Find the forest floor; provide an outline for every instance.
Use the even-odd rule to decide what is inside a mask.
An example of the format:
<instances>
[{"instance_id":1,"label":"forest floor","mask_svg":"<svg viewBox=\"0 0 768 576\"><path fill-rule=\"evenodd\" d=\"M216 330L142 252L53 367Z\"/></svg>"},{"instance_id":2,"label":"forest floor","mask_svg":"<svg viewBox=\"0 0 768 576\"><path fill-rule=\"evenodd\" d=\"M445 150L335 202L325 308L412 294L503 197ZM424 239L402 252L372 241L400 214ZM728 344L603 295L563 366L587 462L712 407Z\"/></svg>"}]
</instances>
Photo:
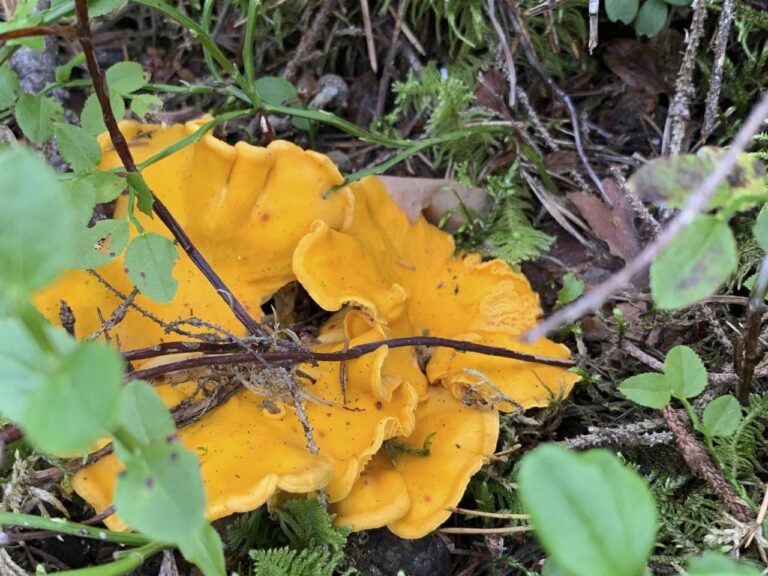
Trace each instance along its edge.
<instances>
[{"instance_id":1,"label":"forest floor","mask_svg":"<svg viewBox=\"0 0 768 576\"><path fill-rule=\"evenodd\" d=\"M254 56L256 77L286 77L297 89L290 102L335 113L357 126L388 136L416 139L466 130L466 138L429 147L390 168L389 175L453 179L466 186L488 189L492 196L486 213L468 213L469 220L455 232L458 247L519 265L540 296L545 315L605 280L637 256L671 215L658 199L633 197L625 181L649 159L729 144L768 83L768 4L763 0L698 2L699 8L672 6L658 34L642 38L633 26L610 21L603 10L591 20L586 1L484 0L263 0L256 22ZM617 452L648 480L660 510L661 526L651 568L655 574L677 573L683 558L710 548L732 545L736 522L718 490L684 457L686 448L659 411L637 406L618 391L618 385L630 376L654 370L672 347L683 344L695 349L710 372L724 375L705 393L708 398L724 393L738 381L749 291L743 282L756 271L764 255L749 233L754 213L736 215L730 223L739 243L739 268L717 294L677 312L657 310L650 299L648 273L640 273L593 314L559 329L553 337L571 349L585 377L568 398L548 408L503 416L500 452L510 453L488 465L473 480L461 506L491 512L523 512L510 486L520 454L547 440L578 449L605 447ZM381 530L352 538L347 553L363 574L389 574L395 564L409 576L450 573L461 576L539 574L544 555L528 532L492 535L472 530L499 525L456 515L445 526L467 528L466 533L434 535L422 541L404 542ZM192 34L147 8L129 3L94 24L94 40L102 68L127 59L140 62L156 86L204 85L213 79L205 54ZM766 378L755 377L746 414L750 424L715 448L754 502L761 502L768 454ZM396 152L328 125L308 125L274 114L265 118L274 136L329 155L345 174L387 162ZM224 52L240 63L248 2L177 2L194 20L201 20L210 6L211 33ZM225 95L159 89L163 109L149 113L148 119L168 124L225 112L232 103ZM81 52L76 39L48 38L44 58L23 56L14 64L31 92L52 81L53 70ZM103 556L96 545L86 550L72 540L35 542L31 557L46 558L50 565L82 566ZM215 134L231 143L241 140L263 145L271 136L258 117L219 125ZM68 114L79 115L90 90L70 86L56 90ZM768 137L756 137L750 150L768 157ZM505 128L492 134L476 128L495 124ZM761 556L754 546L741 553L758 561ZM759 339L759 358L768 348L768 337ZM143 574L157 574L157 564L144 565Z\"/></svg>"}]
</instances>

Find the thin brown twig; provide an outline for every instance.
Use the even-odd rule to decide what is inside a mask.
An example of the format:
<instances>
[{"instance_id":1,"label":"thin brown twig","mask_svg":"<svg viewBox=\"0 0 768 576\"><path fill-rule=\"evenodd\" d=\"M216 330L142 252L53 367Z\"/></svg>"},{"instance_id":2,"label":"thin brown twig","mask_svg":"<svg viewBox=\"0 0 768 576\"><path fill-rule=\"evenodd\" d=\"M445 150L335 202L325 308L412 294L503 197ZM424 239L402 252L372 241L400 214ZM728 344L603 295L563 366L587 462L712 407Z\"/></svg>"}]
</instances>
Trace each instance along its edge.
<instances>
[{"instance_id":1,"label":"thin brown twig","mask_svg":"<svg viewBox=\"0 0 768 576\"><path fill-rule=\"evenodd\" d=\"M394 18L394 27L389 48L383 68L378 91L375 117L378 118L383 115L386 102L386 98L390 83L394 70L394 61L398 50L400 38L401 28L403 20L405 7L408 0L400 0L398 10Z\"/></svg>"},{"instance_id":2,"label":"thin brown twig","mask_svg":"<svg viewBox=\"0 0 768 576\"><path fill-rule=\"evenodd\" d=\"M75 0L78 34L86 59L87 67L93 83L95 93L101 107L105 124L113 146L127 172L139 174L137 167L125 138L120 130L112 109L106 79L97 60L89 21L87 0ZM262 335L261 329L242 304L231 291L199 251L175 218L157 196L153 194L153 211L166 226L183 250L194 263L248 331L254 335Z\"/></svg>"},{"instance_id":3,"label":"thin brown twig","mask_svg":"<svg viewBox=\"0 0 768 576\"><path fill-rule=\"evenodd\" d=\"M507 105L511 108L515 108L516 86L517 86L516 73L513 56L507 39L507 35L496 15L496 4L495 0L487 0L486 6L486 10L499 40L505 62L505 67L509 90Z\"/></svg>"},{"instance_id":4,"label":"thin brown twig","mask_svg":"<svg viewBox=\"0 0 768 576\"><path fill-rule=\"evenodd\" d=\"M719 100L721 91L725 57L727 46L734 15L734 0L724 0L722 6L715 39L713 68L710 76L704 118L701 131L701 139L706 141L714 129L717 118Z\"/></svg>"},{"instance_id":5,"label":"thin brown twig","mask_svg":"<svg viewBox=\"0 0 768 576\"><path fill-rule=\"evenodd\" d=\"M523 342L533 342L562 326L576 321L583 315L599 308L612 294L628 284L635 275L643 271L693 220L706 206L720 183L728 176L735 165L741 152L749 145L752 137L760 128L764 119L768 114L768 90L752 110L726 152L720 159L712 171L694 190L683 208L669 223L667 227L630 262L607 280L594 288L573 303L563 308L523 335Z\"/></svg>"},{"instance_id":6,"label":"thin brown twig","mask_svg":"<svg viewBox=\"0 0 768 576\"><path fill-rule=\"evenodd\" d=\"M741 522L750 523L754 521L755 515L751 509L733 490L721 472L713 462L705 446L690 432L691 424L688 415L682 410L676 409L669 405L661 411L674 436L677 444L688 467L698 476L703 479L718 497L726 506L735 519Z\"/></svg>"},{"instance_id":7,"label":"thin brown twig","mask_svg":"<svg viewBox=\"0 0 768 576\"><path fill-rule=\"evenodd\" d=\"M567 109L573 130L574 143L580 160L585 170L606 203L612 207L612 201L607 195L600 179L595 172L586 154L583 144L581 132L581 126L576 109L568 94L548 75L535 52L523 27L514 2L510 0L509 17L522 48L530 65Z\"/></svg>"},{"instance_id":8,"label":"thin brown twig","mask_svg":"<svg viewBox=\"0 0 768 576\"><path fill-rule=\"evenodd\" d=\"M749 393L758 358L757 349L763 315L768 309L765 303L765 295L768 288L768 254L763 259L754 285L751 293L746 315L746 328L743 340L743 359L741 363L741 374L736 386L736 395L741 405L747 405L749 401Z\"/></svg>"},{"instance_id":9,"label":"thin brown twig","mask_svg":"<svg viewBox=\"0 0 768 576\"><path fill-rule=\"evenodd\" d=\"M450 348L462 352L476 353L566 368L576 366L574 361L551 358L521 353L505 348L483 345L465 341L424 336L416 337L395 338L363 344L349 348L345 351L320 353L306 350L270 351L261 353L261 358L268 363L275 364L289 362L338 362L355 359L373 352L382 346L394 348L422 346ZM247 363L255 361L251 353L234 353L228 354L210 355L183 360L132 372L126 375L127 380L156 378L165 374L205 366L215 366Z\"/></svg>"},{"instance_id":10,"label":"thin brown twig","mask_svg":"<svg viewBox=\"0 0 768 576\"><path fill-rule=\"evenodd\" d=\"M337 0L324 0L313 21L309 29L303 35L291 59L287 64L283 76L291 81L295 81L297 77L300 66L306 62L321 34Z\"/></svg>"},{"instance_id":11,"label":"thin brown twig","mask_svg":"<svg viewBox=\"0 0 768 576\"><path fill-rule=\"evenodd\" d=\"M61 25L54 25L52 26L33 26L11 30L0 33L0 42L4 42L15 39L22 38L46 36L58 36L66 38L74 38L77 34L75 26Z\"/></svg>"},{"instance_id":12,"label":"thin brown twig","mask_svg":"<svg viewBox=\"0 0 768 576\"><path fill-rule=\"evenodd\" d=\"M360 0L361 11L364 27L364 32L366 39L367 51L371 68L374 73L378 73L378 65L375 42L372 27L368 0Z\"/></svg>"}]
</instances>

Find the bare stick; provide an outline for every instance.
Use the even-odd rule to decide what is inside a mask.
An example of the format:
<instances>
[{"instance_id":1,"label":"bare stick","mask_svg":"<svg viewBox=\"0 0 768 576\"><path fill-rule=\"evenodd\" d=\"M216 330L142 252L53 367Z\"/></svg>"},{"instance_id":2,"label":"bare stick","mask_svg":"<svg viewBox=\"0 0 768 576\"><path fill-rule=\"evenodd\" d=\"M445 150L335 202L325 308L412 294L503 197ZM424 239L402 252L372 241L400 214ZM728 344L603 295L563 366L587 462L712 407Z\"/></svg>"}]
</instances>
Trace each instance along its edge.
<instances>
[{"instance_id":1,"label":"bare stick","mask_svg":"<svg viewBox=\"0 0 768 576\"><path fill-rule=\"evenodd\" d=\"M305 63L310 53L320 36L335 4L337 0L325 0L318 11L308 31L304 33L300 42L296 49L292 58L287 64L284 73L284 77L291 81L296 80L300 66Z\"/></svg>"},{"instance_id":2,"label":"bare stick","mask_svg":"<svg viewBox=\"0 0 768 576\"><path fill-rule=\"evenodd\" d=\"M385 108L387 93L394 70L394 61L398 49L405 7L408 0L400 0L398 10L394 18L394 28L390 42L390 45L383 68L378 90L376 112L375 117L378 118L382 116Z\"/></svg>"},{"instance_id":3,"label":"bare stick","mask_svg":"<svg viewBox=\"0 0 768 576\"><path fill-rule=\"evenodd\" d=\"M581 127L576 109L567 93L547 74L527 36L518 17L516 7L512 6L508 11L512 25L530 65L543 80L549 88L563 104L568 111L573 131L573 136L578 155L584 168L600 193L605 202L612 206L612 202L605 192L602 182L593 169L586 155L581 136Z\"/></svg>"},{"instance_id":4,"label":"bare stick","mask_svg":"<svg viewBox=\"0 0 768 576\"><path fill-rule=\"evenodd\" d=\"M378 64L375 43L373 34L368 0L360 0L361 10L364 26L364 30L369 60L371 68L375 74L378 70Z\"/></svg>"},{"instance_id":5,"label":"bare stick","mask_svg":"<svg viewBox=\"0 0 768 576\"><path fill-rule=\"evenodd\" d=\"M767 309L764 298L768 287L768 254L762 261L751 295L746 317L746 329L744 337L744 353L741 365L741 374L736 386L736 395L741 405L747 405L749 400L749 393L757 361L757 347L763 315Z\"/></svg>"},{"instance_id":6,"label":"bare stick","mask_svg":"<svg viewBox=\"0 0 768 576\"><path fill-rule=\"evenodd\" d=\"M77 25L78 33L96 95L102 109L103 117L113 146L127 171L139 174L128 144L120 130L112 109L105 77L97 60L89 21L87 0L75 0L77 16ZM236 317L252 335L262 335L262 331L255 321L195 246L187 234L160 199L153 193L153 211L166 226L184 251L208 280L220 296L231 309Z\"/></svg>"},{"instance_id":7,"label":"bare stick","mask_svg":"<svg viewBox=\"0 0 768 576\"><path fill-rule=\"evenodd\" d=\"M724 0L721 11L714 48L715 57L709 83L705 113L700 137L705 140L709 137L715 127L721 90L725 56L727 45L734 14L734 0Z\"/></svg>"},{"instance_id":8,"label":"bare stick","mask_svg":"<svg viewBox=\"0 0 768 576\"><path fill-rule=\"evenodd\" d=\"M681 149L686 130L687 121L690 117L690 103L697 90L693 84L693 76L696 66L696 57L700 43L705 31L704 27L707 11L707 0L693 0L693 17L688 35L687 46L677 77L674 97L671 102L663 136L662 155L678 154Z\"/></svg>"},{"instance_id":9,"label":"bare stick","mask_svg":"<svg viewBox=\"0 0 768 576\"><path fill-rule=\"evenodd\" d=\"M718 162L713 170L693 192L683 208L670 222L668 226L629 263L606 281L594 288L570 305L560 310L523 335L523 341L531 343L566 324L574 322L586 313L596 310L615 292L627 285L634 276L644 270L693 220L695 216L705 208L718 186L729 174L736 163L741 152L746 148L768 114L768 90L753 109L726 152Z\"/></svg>"},{"instance_id":10,"label":"bare stick","mask_svg":"<svg viewBox=\"0 0 768 576\"><path fill-rule=\"evenodd\" d=\"M295 350L262 352L259 359L272 364L303 362L315 363L320 361L331 362L340 362L355 359L373 352L382 346L387 346L391 349L405 347L424 346L449 348L462 352L476 353L566 368L576 366L575 362L571 361L526 354L503 348L478 344L470 342L433 337L407 337L378 341L359 345L337 352L314 352L310 350ZM247 363L255 361L252 353L234 353L228 354L210 355L183 360L132 372L126 375L126 380L143 379L152 379L170 373L205 366L216 366ZM149 357L143 354L143 358Z\"/></svg>"},{"instance_id":11,"label":"bare stick","mask_svg":"<svg viewBox=\"0 0 768 576\"><path fill-rule=\"evenodd\" d=\"M486 9L499 40L502 51L505 61L506 74L509 87L508 105L511 109L515 107L516 86L517 84L513 56L507 40L507 36L506 32L502 27L496 16L496 7L495 0L487 0Z\"/></svg>"}]
</instances>

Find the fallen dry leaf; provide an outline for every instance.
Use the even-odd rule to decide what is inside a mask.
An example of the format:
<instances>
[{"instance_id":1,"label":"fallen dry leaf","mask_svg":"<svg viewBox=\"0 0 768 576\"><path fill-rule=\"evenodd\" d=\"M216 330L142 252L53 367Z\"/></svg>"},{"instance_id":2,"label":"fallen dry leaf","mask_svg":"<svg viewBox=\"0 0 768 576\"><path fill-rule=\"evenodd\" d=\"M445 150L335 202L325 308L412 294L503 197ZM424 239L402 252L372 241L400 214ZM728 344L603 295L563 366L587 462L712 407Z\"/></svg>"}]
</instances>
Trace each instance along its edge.
<instances>
[{"instance_id":1,"label":"fallen dry leaf","mask_svg":"<svg viewBox=\"0 0 768 576\"><path fill-rule=\"evenodd\" d=\"M615 181L611 179L605 179L603 183L606 193L613 203L612 207L608 205L599 198L582 192L568 194L568 198L577 208L589 225L596 236L608 244L611 254L621 258L626 262L631 260L640 252L641 244L634 223L635 214L626 197L622 194Z\"/></svg>"}]
</instances>

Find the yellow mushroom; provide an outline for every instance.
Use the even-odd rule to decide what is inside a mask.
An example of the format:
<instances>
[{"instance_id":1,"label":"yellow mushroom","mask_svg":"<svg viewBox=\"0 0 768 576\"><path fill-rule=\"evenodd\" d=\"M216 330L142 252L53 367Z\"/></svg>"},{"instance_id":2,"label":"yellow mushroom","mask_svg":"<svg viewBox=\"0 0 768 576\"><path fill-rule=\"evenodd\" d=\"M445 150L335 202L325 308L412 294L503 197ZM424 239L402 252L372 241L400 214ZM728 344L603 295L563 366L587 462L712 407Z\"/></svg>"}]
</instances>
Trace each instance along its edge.
<instances>
[{"instance_id":1,"label":"yellow mushroom","mask_svg":"<svg viewBox=\"0 0 768 576\"><path fill-rule=\"evenodd\" d=\"M291 265L293 251L300 238L308 232L313 221L319 217L335 227L344 228L351 219L353 198L349 192L343 190L326 199L323 194L343 179L327 156L303 150L289 142L275 141L264 149L241 142L231 146L208 133L199 141L146 168L142 173L153 192L165 203L198 248L255 319L263 317L260 305L279 288L293 279ZM154 302L140 295L135 300L141 306L167 322L196 317L239 334L244 332L226 304L187 257L178 259L174 274L180 285L171 305ZM122 302L86 271L73 271L36 296L36 305L52 320L58 317L59 299L65 299L75 313L77 337L86 337L101 326L95 303L106 318ZM138 164L197 130L206 118L185 124L165 127L126 121L119 125ZM168 339L162 327L130 308L123 321L111 331L124 349L147 346ZM111 284L126 295L133 288L123 271L122 257L97 270ZM121 166L105 135L100 138L104 152L100 167L104 170ZM162 222L135 211L145 230L171 237ZM126 216L126 197L118 199L114 218Z\"/></svg>"},{"instance_id":2,"label":"yellow mushroom","mask_svg":"<svg viewBox=\"0 0 768 576\"><path fill-rule=\"evenodd\" d=\"M452 238L421 218L412 224L388 196L380 181L375 178L367 178L349 186L355 196L355 213L351 225L340 231L321 221L315 222L310 233L299 242L293 258L295 276L316 302L328 310L338 310L347 303L361 307L368 313L371 321L386 325L391 334L401 336L427 335L455 339L465 339L482 344L499 345L522 352L561 358L570 357L568 348L544 339L531 346L520 343L516 337L535 324L541 313L538 297L525 277L500 260L482 262L479 255L455 256ZM546 405L553 396L566 396L579 377L563 369L528 363L523 368L518 361L484 357L483 365L493 369L485 377L490 385L473 387L480 397L497 401L499 409L511 410L515 404L524 408ZM442 382L460 398L478 378L467 378L465 370L479 355L459 355L465 362L449 362L457 353L440 349L426 370L431 382Z\"/></svg>"},{"instance_id":3,"label":"yellow mushroom","mask_svg":"<svg viewBox=\"0 0 768 576\"><path fill-rule=\"evenodd\" d=\"M410 436L397 439L406 442L415 452L429 445L428 455L400 454L393 465L385 450L377 456L372 465L362 474L345 500L331 507L331 512L337 514L335 521L338 525L351 524L357 530L387 525L391 531L403 538L420 538L435 529L451 515L449 509L459 503L470 480L494 452L498 438L499 428L498 412L490 409L481 409L465 406L443 387L435 386L430 389L428 396L419 406L416 412L416 428ZM406 492L411 506L401 515ZM371 500L374 491L378 491L378 496Z\"/></svg>"}]
</instances>

